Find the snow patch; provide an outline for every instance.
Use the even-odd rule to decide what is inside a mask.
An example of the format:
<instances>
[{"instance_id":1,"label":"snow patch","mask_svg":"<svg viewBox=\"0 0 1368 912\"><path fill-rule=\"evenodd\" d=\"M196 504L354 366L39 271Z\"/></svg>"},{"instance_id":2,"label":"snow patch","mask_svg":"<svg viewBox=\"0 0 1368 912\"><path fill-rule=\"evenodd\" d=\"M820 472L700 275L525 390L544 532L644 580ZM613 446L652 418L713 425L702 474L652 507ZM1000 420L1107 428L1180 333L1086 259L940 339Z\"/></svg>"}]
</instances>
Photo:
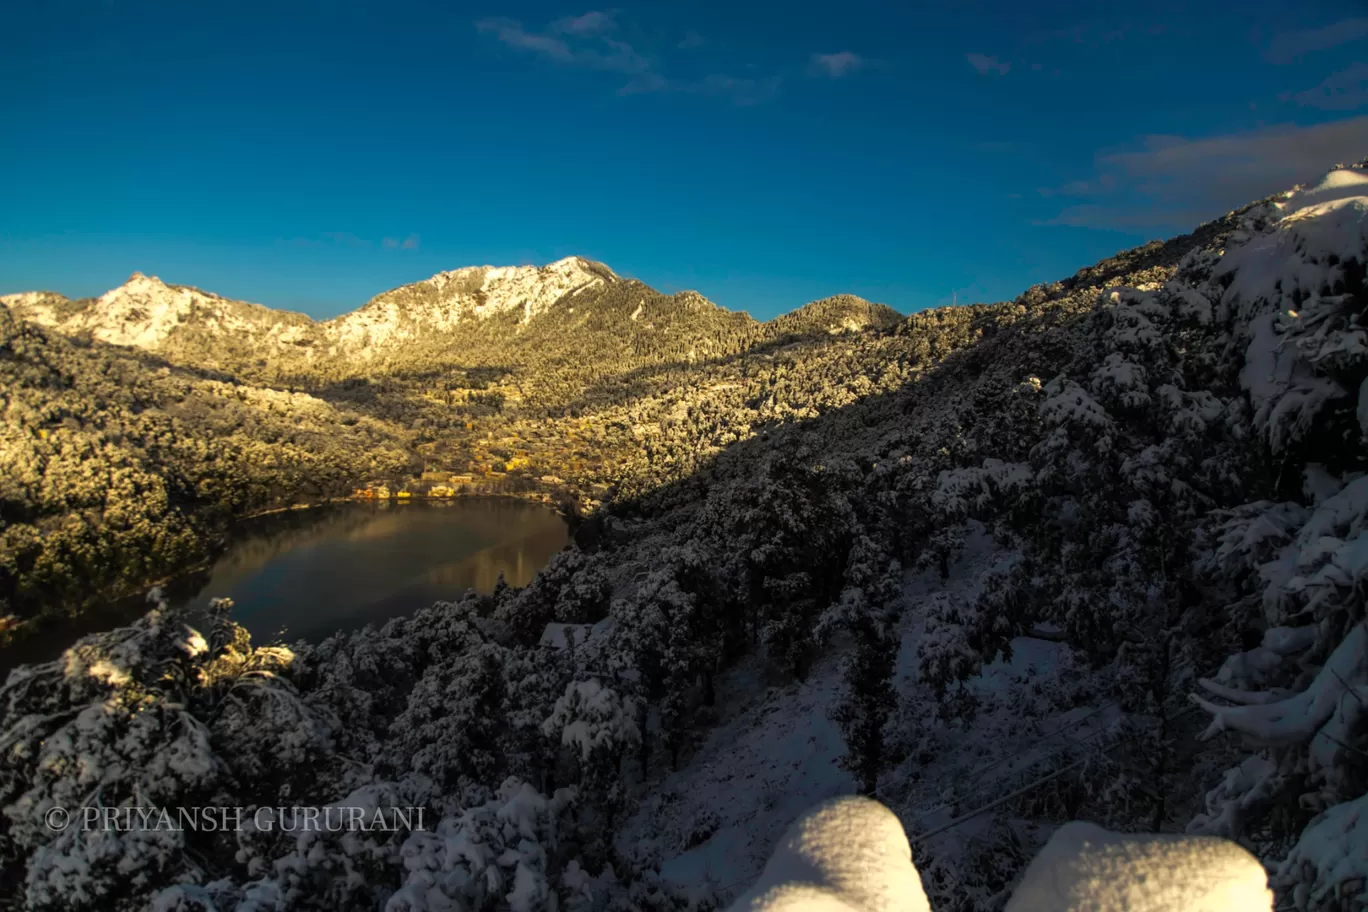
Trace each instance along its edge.
<instances>
[{"instance_id":1,"label":"snow patch","mask_svg":"<svg viewBox=\"0 0 1368 912\"><path fill-rule=\"evenodd\" d=\"M1328 203L1358 197L1368 197L1368 172L1356 169L1341 168L1330 171L1315 183L1294 191L1280 207L1287 214L1295 213L1310 205Z\"/></svg>"},{"instance_id":2,"label":"snow patch","mask_svg":"<svg viewBox=\"0 0 1368 912\"><path fill-rule=\"evenodd\" d=\"M765 688L759 659L748 658L718 679L718 705L733 713L713 729L689 763L652 786L648 797L618 833L620 850L660 859L662 876L680 885L711 885L723 898L737 895L754 883L789 824L818 803L855 792L856 782L836 764L846 747L829 714L843 691L839 656L829 655L818 662L805 682ZM1116 719L1114 708L1082 706L1057 709L1047 695L1053 683L1080 674L1066 645L1025 637L1013 641L1013 660L989 664L968 685L983 705L969 731L954 730L933 717L917 677L925 604L932 598L973 599L985 573L1015 559L1015 553L1002 551L980 523L972 522L946 582L934 570L909 574L904 585L905 616L896 674L900 706L926 709L926 716L901 720L923 730L939 749L929 761L913 757L885 773L876 797L896 813L910 837L942 824L973 801L1009 790L1066 751L1071 758ZM933 839L928 848L941 857L954 855L953 833ZM1005 480L1013 478L1015 466L1003 462L988 469ZM1023 692L1041 705L1024 710Z\"/></svg>"},{"instance_id":3,"label":"snow patch","mask_svg":"<svg viewBox=\"0 0 1368 912\"><path fill-rule=\"evenodd\" d=\"M326 336L336 346L370 356L372 346L414 341L436 332L451 332L466 319L485 319L504 314L516 314L524 324L567 296L598 288L618 279L610 272L607 280L580 257L569 257L542 267L470 267L439 273L427 280L379 296L365 307L322 324ZM402 304L393 299L405 292Z\"/></svg>"},{"instance_id":4,"label":"snow patch","mask_svg":"<svg viewBox=\"0 0 1368 912\"><path fill-rule=\"evenodd\" d=\"M1074 822L1061 827L1028 867L1005 912L1043 912L1047 910L1188 910L1192 912L1218 912L1272 910L1273 898L1264 868L1254 856L1233 842L1212 838L1117 834L1088 823Z\"/></svg>"}]
</instances>

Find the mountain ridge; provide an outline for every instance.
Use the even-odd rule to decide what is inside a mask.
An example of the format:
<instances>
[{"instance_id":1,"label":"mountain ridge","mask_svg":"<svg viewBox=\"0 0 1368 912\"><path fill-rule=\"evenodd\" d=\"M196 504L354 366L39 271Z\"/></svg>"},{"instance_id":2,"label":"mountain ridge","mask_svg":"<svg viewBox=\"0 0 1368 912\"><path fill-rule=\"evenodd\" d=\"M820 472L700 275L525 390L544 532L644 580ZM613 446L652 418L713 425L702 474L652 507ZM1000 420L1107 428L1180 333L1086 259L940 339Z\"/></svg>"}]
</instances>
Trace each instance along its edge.
<instances>
[{"instance_id":1,"label":"mountain ridge","mask_svg":"<svg viewBox=\"0 0 1368 912\"><path fill-rule=\"evenodd\" d=\"M668 296L639 280L621 277L605 264L575 255L541 266L465 266L380 292L356 308L322 321L294 311L226 297L194 286L169 282L135 271L125 283L93 298L71 299L52 291L26 291L0 296L0 301L20 317L67 334L87 333L101 341L159 352L176 348L171 337L198 333L216 337L228 335L302 352L306 362L325 357L375 357L388 347L413 343L431 333L454 333L468 326L467 320L510 319L512 332L559 308L570 314L578 307L590 307L616 292L639 290L641 298L627 315L632 331L654 328L650 318L642 320L648 298L667 300L687 309L710 313L739 327L768 328L778 334L861 331L870 327L887 328L904 318L897 310L850 295L837 295L808 303L768 321L756 321L748 312L730 310L689 289Z\"/></svg>"}]
</instances>

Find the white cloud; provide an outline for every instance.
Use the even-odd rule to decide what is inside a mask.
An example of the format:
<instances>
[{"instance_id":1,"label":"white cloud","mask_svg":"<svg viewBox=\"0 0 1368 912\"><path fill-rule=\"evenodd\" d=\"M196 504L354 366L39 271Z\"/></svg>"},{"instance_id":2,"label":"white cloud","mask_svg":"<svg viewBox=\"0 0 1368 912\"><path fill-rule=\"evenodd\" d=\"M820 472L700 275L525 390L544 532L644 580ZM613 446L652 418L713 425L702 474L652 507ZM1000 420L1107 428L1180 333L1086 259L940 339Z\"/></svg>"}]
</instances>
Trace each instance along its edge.
<instances>
[{"instance_id":1,"label":"white cloud","mask_svg":"<svg viewBox=\"0 0 1368 912\"><path fill-rule=\"evenodd\" d=\"M1244 204L1311 179L1338 163L1360 160L1368 150L1368 115L1311 126L1282 125L1246 132L1198 138L1158 135L1145 136L1137 148L1098 155L1095 175L1049 192L1063 196L1066 190L1085 200L1062 210L1044 224L1115 229L1184 231Z\"/></svg>"},{"instance_id":2,"label":"white cloud","mask_svg":"<svg viewBox=\"0 0 1368 912\"><path fill-rule=\"evenodd\" d=\"M763 103L777 94L782 77L733 76L724 72L716 72L700 77L676 77L660 66L659 61L640 53L631 43L614 36L621 32L611 13L593 11L580 15L557 19L540 31L529 30L516 20L500 17L482 19L475 23L476 28L510 47L529 52L562 65L618 73L629 77L616 93L623 96L667 92L721 97L741 106ZM833 77L847 72L864 62L853 53L829 54L828 70ZM688 31L675 49L698 47L705 42L696 32Z\"/></svg>"},{"instance_id":3,"label":"white cloud","mask_svg":"<svg viewBox=\"0 0 1368 912\"><path fill-rule=\"evenodd\" d=\"M603 36L587 44L584 39L593 39L597 34L592 21L588 26L582 23L586 18L605 15L590 13L583 16L559 20L550 27L555 34L546 34L527 31L519 21L500 17L481 20L475 23L478 30L492 34L505 45L535 53L562 64L629 74L642 73L650 69L650 63L627 42ZM574 43L558 35L565 35L575 38Z\"/></svg>"},{"instance_id":4,"label":"white cloud","mask_svg":"<svg viewBox=\"0 0 1368 912\"><path fill-rule=\"evenodd\" d=\"M551 27L553 31L580 36L588 36L603 33L613 28L613 14L597 11L590 11L578 16L564 17L553 22Z\"/></svg>"},{"instance_id":5,"label":"white cloud","mask_svg":"<svg viewBox=\"0 0 1368 912\"><path fill-rule=\"evenodd\" d=\"M1002 61L992 56L976 52L966 54L965 57L968 62L979 74L986 75L991 72L995 72L1001 75L1005 75L1011 70L1011 63Z\"/></svg>"},{"instance_id":6,"label":"white cloud","mask_svg":"<svg viewBox=\"0 0 1368 912\"><path fill-rule=\"evenodd\" d=\"M531 33L524 30L521 24L515 20L500 17L481 20L476 23L476 27L481 31L493 33L498 40L509 46L534 51L555 60L568 63L574 59L567 42L559 38Z\"/></svg>"},{"instance_id":7,"label":"white cloud","mask_svg":"<svg viewBox=\"0 0 1368 912\"><path fill-rule=\"evenodd\" d=\"M848 50L835 53L825 54L813 54L811 60L813 68L818 72L831 78L839 78L861 67L865 61L858 55Z\"/></svg>"},{"instance_id":8,"label":"white cloud","mask_svg":"<svg viewBox=\"0 0 1368 912\"><path fill-rule=\"evenodd\" d=\"M401 240L393 237L386 237L382 239L382 245L388 249L405 249L403 250L417 249L420 245L419 235L411 234Z\"/></svg>"},{"instance_id":9,"label":"white cloud","mask_svg":"<svg viewBox=\"0 0 1368 912\"><path fill-rule=\"evenodd\" d=\"M1356 62L1345 69L1331 75L1316 86L1298 93L1283 93L1279 95L1279 100L1296 102L1299 106L1330 110L1353 110L1368 104L1368 63Z\"/></svg>"},{"instance_id":10,"label":"white cloud","mask_svg":"<svg viewBox=\"0 0 1368 912\"><path fill-rule=\"evenodd\" d=\"M1368 17L1355 17L1317 28L1285 33L1274 36L1264 54L1265 60L1277 64L1292 63L1312 53L1330 49L1368 37Z\"/></svg>"}]
</instances>

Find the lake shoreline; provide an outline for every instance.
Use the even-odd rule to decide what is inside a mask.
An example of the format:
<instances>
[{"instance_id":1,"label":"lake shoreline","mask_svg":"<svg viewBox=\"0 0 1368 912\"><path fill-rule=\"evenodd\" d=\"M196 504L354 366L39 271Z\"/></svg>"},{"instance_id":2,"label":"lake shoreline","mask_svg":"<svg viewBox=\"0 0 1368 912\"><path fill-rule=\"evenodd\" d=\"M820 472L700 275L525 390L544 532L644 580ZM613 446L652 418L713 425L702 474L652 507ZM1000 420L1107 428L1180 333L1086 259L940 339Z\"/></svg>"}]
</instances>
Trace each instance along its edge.
<instances>
[{"instance_id":1,"label":"lake shoreline","mask_svg":"<svg viewBox=\"0 0 1368 912\"><path fill-rule=\"evenodd\" d=\"M470 492L435 496L420 492L404 497L381 498L352 495L330 497L259 510L232 519L222 528L205 536L201 557L171 573L130 586L94 594L77 610L69 613L49 612L33 616L0 630L0 656L23 647L24 643L72 625L102 617L111 622L107 630L128 622L126 617L135 602L144 603L148 592L157 588L165 589L194 584L196 577L207 574L235 543L263 533L262 523L272 524L285 518L287 529L294 518L351 505L369 505L379 510L402 509L408 504L422 504L423 509L464 502L485 500L515 502L549 508L565 525L571 541L579 517L566 510L564 502L545 490L512 493ZM13 667L27 660L12 664L0 658L0 666Z\"/></svg>"}]
</instances>

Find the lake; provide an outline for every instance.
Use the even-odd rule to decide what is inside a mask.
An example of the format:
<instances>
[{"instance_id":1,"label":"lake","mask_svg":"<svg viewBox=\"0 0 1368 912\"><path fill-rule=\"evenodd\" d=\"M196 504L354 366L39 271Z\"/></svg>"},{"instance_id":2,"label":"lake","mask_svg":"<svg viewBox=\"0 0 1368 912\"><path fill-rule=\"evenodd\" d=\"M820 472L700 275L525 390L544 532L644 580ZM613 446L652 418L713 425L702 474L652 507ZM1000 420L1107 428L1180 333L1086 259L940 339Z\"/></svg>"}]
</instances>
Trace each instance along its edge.
<instances>
[{"instance_id":1,"label":"lake","mask_svg":"<svg viewBox=\"0 0 1368 912\"><path fill-rule=\"evenodd\" d=\"M553 509L511 498L477 497L438 501L343 503L262 517L239 525L224 552L210 568L179 578L165 588L172 603L202 610L213 597L234 599L233 617L251 632L254 643L320 639L332 633L384 622L440 600L455 600L470 587L480 592L492 591L501 572L511 586L525 586L540 568L571 541L568 526ZM144 610L139 599L35 633L0 653L0 681L16 664L53 659L82 635L128 623Z\"/></svg>"}]
</instances>

